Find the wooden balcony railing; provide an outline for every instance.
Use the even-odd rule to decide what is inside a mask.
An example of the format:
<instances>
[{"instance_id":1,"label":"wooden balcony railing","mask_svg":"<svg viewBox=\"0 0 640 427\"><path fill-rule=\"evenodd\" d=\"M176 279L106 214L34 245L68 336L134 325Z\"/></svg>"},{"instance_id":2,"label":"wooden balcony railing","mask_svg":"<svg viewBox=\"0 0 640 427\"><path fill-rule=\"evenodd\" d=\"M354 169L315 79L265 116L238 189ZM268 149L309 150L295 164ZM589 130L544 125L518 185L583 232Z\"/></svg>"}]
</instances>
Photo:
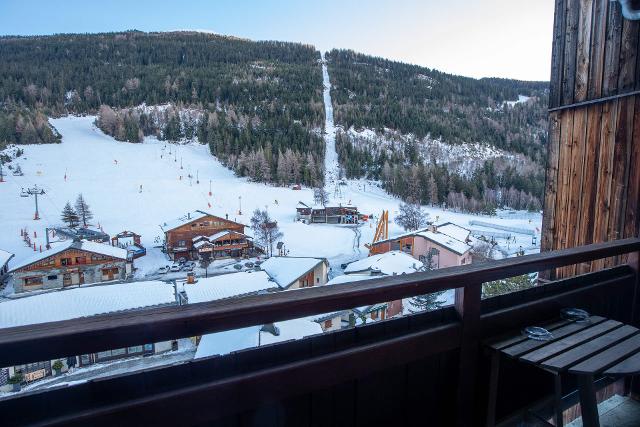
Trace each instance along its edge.
<instances>
[{"instance_id":1,"label":"wooden balcony railing","mask_svg":"<svg viewBox=\"0 0 640 427\"><path fill-rule=\"evenodd\" d=\"M449 372L448 377L422 384L422 396L430 396L431 404L441 403L434 418L463 425L476 425L482 411L478 391L484 381L479 342L484 337L509 330L536 320L552 317L563 306L580 304L604 315L623 317L625 321L636 321L640 239L635 238L409 275L388 277L342 285L317 287L235 299L120 313L0 330L0 367L204 334L356 307L450 289L456 289L454 308L395 319L302 340L189 363L103 379L71 387L40 392L0 401L0 410L20 411L23 422L112 424L130 421L198 423L236 415L268 404L290 408L292 397L311 393L308 402L296 406L298 416L305 412L310 424L328 425L337 423L336 390L347 401L364 392L361 388L342 390L339 385L349 381L361 381L376 372L402 368L405 391L384 404L395 406L419 405L409 386L413 380L406 369L417 369L416 362L438 359L439 367L435 372ZM628 255L628 261L623 266L537 287L515 295L481 300L482 283L609 257ZM331 402L333 421L321 422L319 409L311 410L318 395ZM360 411L366 406L375 414L383 403L371 398L359 404ZM531 393L522 399L527 400L544 387L533 380ZM67 402L65 408L46 409L52 402ZM438 385L441 396L434 396L426 388ZM42 408L42 413L27 410L30 404ZM386 385L377 383L376 387L393 388L394 380ZM512 411L518 403L514 399L505 411ZM120 396L116 392L121 386L128 390ZM291 424L291 418L285 417L282 424Z\"/></svg>"}]
</instances>

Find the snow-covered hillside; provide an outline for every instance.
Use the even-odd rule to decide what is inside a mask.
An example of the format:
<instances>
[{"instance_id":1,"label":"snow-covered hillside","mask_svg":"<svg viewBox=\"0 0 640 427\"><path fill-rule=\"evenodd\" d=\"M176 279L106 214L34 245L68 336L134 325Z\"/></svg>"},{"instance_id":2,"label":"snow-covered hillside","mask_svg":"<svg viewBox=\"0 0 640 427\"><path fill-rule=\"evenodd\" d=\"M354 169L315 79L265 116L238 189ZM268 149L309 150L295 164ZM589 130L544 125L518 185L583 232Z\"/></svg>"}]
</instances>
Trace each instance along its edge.
<instances>
[{"instance_id":1,"label":"snow-covered hillside","mask_svg":"<svg viewBox=\"0 0 640 427\"><path fill-rule=\"evenodd\" d=\"M350 128L346 130L337 125L337 132L341 133L349 138L353 145L365 151L380 153L384 151L389 157L394 153L403 153L407 144L414 144L418 154L425 164L433 163L446 166L451 170L463 176L469 176L477 169L483 166L485 161L492 160L498 165L518 166L521 171L523 167L531 168L537 168L527 157L521 154L507 152L486 144L477 143L451 144L444 142L440 139L433 139L428 136L420 139L411 134L403 134L391 129L386 129L382 132L377 132L373 129L368 128L358 129Z\"/></svg>"},{"instance_id":2,"label":"snow-covered hillside","mask_svg":"<svg viewBox=\"0 0 640 427\"><path fill-rule=\"evenodd\" d=\"M166 144L153 138L147 138L140 144L117 142L93 126L94 117L65 117L50 121L62 135L62 144L20 146L25 153L10 164L21 166L25 176L15 176L9 173L0 187L0 248L15 253L14 265L33 254L33 249L24 245L19 231L26 227L38 247L44 244L45 227L61 224L60 213L66 201L73 202L81 192L95 214L94 222L111 235L124 230L132 230L142 235L142 242L148 249L148 255L135 261L137 266L147 271L168 262L160 250L161 234L159 224L185 214L189 210L200 209L248 224L252 210L267 208L270 214L277 219L284 234L284 242L291 255L328 257L335 275L341 263L368 256L364 244L372 241L375 224L368 223L360 227L361 234L346 226L306 225L295 221L295 206L299 200L313 206L313 190L305 188L299 191L250 182L236 176L212 157L207 146L194 143L179 145ZM346 203L358 206L361 212L378 216L383 209L389 209L391 218L395 216L400 202L369 181L347 181L337 199L331 191L331 204ZM520 213L503 219L483 217L485 221L532 229L538 234L542 217L538 214ZM432 220L451 221L469 227L469 221L480 217L426 207ZM34 185L43 188L47 193L39 198L41 221L33 221L34 198L20 197L21 188ZM537 247L531 247L531 237L522 235L509 245L508 253L513 253L520 245L526 250L536 251ZM390 225L390 236L403 231L395 224ZM212 197L207 196L211 179ZM238 213L241 202L242 214Z\"/></svg>"}]
</instances>

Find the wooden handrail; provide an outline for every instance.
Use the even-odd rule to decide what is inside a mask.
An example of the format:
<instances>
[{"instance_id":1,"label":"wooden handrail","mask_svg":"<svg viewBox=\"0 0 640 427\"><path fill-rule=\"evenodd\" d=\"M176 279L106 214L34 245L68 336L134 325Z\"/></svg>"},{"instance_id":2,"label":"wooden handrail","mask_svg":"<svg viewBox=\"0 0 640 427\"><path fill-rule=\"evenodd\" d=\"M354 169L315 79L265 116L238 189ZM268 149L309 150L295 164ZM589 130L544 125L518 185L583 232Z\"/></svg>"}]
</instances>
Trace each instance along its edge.
<instances>
[{"instance_id":1,"label":"wooden handrail","mask_svg":"<svg viewBox=\"0 0 640 427\"><path fill-rule=\"evenodd\" d=\"M457 267L446 268L428 272L381 278L341 285L315 287L289 291L179 306L162 307L10 328L0 329L0 366L7 366L154 342L209 333L340 310L444 290L476 286L486 282L632 252L640 252L640 238L632 238L579 247Z\"/></svg>"}]
</instances>

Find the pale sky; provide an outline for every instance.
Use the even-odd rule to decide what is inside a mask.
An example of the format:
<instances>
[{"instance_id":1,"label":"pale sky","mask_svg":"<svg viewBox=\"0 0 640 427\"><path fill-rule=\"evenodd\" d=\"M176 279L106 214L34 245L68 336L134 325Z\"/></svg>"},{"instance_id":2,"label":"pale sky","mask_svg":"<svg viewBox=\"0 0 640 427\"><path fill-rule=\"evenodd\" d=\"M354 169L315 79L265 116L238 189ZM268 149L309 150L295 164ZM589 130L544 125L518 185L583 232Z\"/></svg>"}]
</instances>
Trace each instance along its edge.
<instances>
[{"instance_id":1,"label":"pale sky","mask_svg":"<svg viewBox=\"0 0 640 427\"><path fill-rule=\"evenodd\" d=\"M309 43L320 49L347 48L360 52L421 65L447 72L474 77L504 77L528 80L549 80L554 6L554 0L350 0L212 0L208 1L124 0L87 1L75 0L58 1L46 0L0 0L0 35L28 35L78 32L89 33L135 29L143 31L165 31L179 29L199 29L256 40L279 40Z\"/></svg>"}]
</instances>

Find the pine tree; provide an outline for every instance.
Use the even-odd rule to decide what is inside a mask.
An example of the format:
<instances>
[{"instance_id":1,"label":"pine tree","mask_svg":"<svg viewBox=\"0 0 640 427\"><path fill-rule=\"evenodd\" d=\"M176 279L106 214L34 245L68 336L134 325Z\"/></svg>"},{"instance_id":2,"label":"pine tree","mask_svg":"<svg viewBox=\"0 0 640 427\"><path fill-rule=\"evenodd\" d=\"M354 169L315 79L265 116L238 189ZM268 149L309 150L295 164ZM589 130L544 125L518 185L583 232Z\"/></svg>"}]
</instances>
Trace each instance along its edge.
<instances>
[{"instance_id":1,"label":"pine tree","mask_svg":"<svg viewBox=\"0 0 640 427\"><path fill-rule=\"evenodd\" d=\"M412 297L409 301L409 311L413 313L424 311L432 311L438 309L445 303L439 299L444 292L444 291L429 294L416 296Z\"/></svg>"},{"instance_id":2,"label":"pine tree","mask_svg":"<svg viewBox=\"0 0 640 427\"><path fill-rule=\"evenodd\" d=\"M68 201L63 209L61 217L62 221L66 223L69 227L74 228L78 226L80 218L69 202Z\"/></svg>"},{"instance_id":3,"label":"pine tree","mask_svg":"<svg viewBox=\"0 0 640 427\"><path fill-rule=\"evenodd\" d=\"M77 197L75 204L75 211L79 219L82 220L84 227L87 227L88 223L93 217L92 213L89 206L84 199L81 193Z\"/></svg>"}]
</instances>

